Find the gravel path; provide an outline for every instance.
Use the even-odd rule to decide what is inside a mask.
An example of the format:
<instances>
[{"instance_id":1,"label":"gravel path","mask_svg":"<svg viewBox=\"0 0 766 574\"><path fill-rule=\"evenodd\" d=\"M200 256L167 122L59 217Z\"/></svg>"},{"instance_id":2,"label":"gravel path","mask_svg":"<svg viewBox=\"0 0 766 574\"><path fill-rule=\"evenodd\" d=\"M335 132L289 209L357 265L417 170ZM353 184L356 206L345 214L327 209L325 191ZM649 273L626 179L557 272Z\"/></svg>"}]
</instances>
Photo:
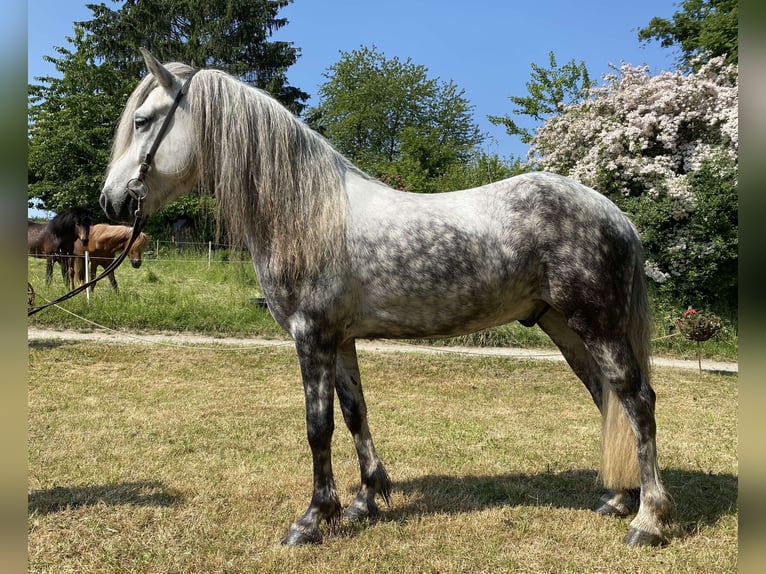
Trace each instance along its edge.
<instances>
[{"instance_id":1,"label":"gravel path","mask_svg":"<svg viewBox=\"0 0 766 574\"><path fill-rule=\"evenodd\" d=\"M28 327L28 341L55 339L128 343L172 345L172 346L201 345L233 347L280 346L292 347L292 342L288 340L253 338L249 339L229 337L221 338L181 333L165 334L145 334L110 331L100 331L84 332L68 330L64 331ZM357 340L357 349L363 351L386 352L416 352L436 354L443 353L460 354L476 356L501 356L554 361L564 361L562 355L556 351L544 349L538 350L532 349L440 346L436 347L389 340ZM655 357L652 362L656 366L690 369L698 369L697 360L680 360ZM702 360L703 371L738 373L738 363Z\"/></svg>"}]
</instances>

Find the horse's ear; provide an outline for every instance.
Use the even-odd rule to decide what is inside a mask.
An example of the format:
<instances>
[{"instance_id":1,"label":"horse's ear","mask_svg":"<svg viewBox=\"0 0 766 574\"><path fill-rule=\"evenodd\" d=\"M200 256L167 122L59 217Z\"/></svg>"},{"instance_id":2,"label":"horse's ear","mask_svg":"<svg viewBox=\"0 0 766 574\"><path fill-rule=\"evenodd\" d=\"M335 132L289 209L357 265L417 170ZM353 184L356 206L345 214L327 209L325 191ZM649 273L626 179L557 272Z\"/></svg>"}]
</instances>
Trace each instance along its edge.
<instances>
[{"instance_id":1,"label":"horse's ear","mask_svg":"<svg viewBox=\"0 0 766 574\"><path fill-rule=\"evenodd\" d=\"M154 75L158 83L164 88L170 88L176 85L176 77L169 71L145 48L141 47L140 50L143 56L147 68L152 75Z\"/></svg>"}]
</instances>

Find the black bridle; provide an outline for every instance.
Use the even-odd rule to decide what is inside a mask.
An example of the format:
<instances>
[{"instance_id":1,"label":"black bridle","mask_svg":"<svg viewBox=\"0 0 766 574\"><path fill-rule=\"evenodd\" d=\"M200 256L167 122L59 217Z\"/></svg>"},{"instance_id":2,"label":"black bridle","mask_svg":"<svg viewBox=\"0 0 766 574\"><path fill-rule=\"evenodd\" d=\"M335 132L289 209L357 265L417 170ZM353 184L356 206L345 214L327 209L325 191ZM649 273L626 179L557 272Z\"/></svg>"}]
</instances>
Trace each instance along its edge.
<instances>
[{"instance_id":1,"label":"black bridle","mask_svg":"<svg viewBox=\"0 0 766 574\"><path fill-rule=\"evenodd\" d=\"M145 156L144 161L140 164L138 176L129 180L126 186L127 193L139 203L136 212L137 217L141 215L141 201L146 197L148 190L145 182L145 178L153 162L157 150L181 101L188 90L190 83L197 71L198 70L194 70L184 83L177 93L171 106L163 122L151 147Z\"/></svg>"},{"instance_id":2,"label":"black bridle","mask_svg":"<svg viewBox=\"0 0 766 574\"><path fill-rule=\"evenodd\" d=\"M131 237L123 252L97 277L72 290L55 300L40 306L33 307L28 309L28 317L50 306L56 305L72 297L93 286L99 281L114 271L122 263L141 232L145 222L141 208L141 203L149 191L144 180L152 164L157 150L168 129L171 120L181 101L188 90L191 80L196 73L196 69L178 91L170 108L151 147L140 166L138 176L128 181L126 188L127 193L137 201L137 208L134 213L134 220Z\"/></svg>"}]
</instances>

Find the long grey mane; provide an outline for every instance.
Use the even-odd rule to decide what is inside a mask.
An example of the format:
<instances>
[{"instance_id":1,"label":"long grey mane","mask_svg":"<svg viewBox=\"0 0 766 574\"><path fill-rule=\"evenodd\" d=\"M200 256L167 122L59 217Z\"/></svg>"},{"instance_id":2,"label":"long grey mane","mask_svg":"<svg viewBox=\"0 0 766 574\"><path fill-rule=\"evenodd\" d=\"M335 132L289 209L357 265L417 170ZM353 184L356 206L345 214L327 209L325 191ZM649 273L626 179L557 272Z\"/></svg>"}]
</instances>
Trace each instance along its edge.
<instances>
[{"instance_id":1,"label":"long grey mane","mask_svg":"<svg viewBox=\"0 0 766 574\"><path fill-rule=\"evenodd\" d=\"M345 171L356 169L323 138L311 130L268 94L218 70L200 70L192 80L187 95L194 123L195 147L194 159L201 191L214 193L217 200L219 221L224 220L231 243L247 246L252 239L268 253L271 272L284 279L311 276L323 267L336 263L345 255L345 224L348 208L343 186ZM150 74L139 85L126 106L115 139L113 157L118 157L130 143L133 113L157 84ZM182 80L192 74L193 68L174 62L165 66Z\"/></svg>"}]
</instances>

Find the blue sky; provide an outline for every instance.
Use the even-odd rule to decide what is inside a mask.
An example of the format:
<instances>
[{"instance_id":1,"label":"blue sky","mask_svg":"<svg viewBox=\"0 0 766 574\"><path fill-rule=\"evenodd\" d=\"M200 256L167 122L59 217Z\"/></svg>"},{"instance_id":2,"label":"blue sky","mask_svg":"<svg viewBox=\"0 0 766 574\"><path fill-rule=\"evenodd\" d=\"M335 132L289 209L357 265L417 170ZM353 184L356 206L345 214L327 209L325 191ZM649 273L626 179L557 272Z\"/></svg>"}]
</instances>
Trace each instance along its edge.
<instances>
[{"instance_id":1,"label":"blue sky","mask_svg":"<svg viewBox=\"0 0 766 574\"><path fill-rule=\"evenodd\" d=\"M381 3L358 0L297 0L279 13L290 22L274 38L293 42L303 55L287 73L290 83L311 94L310 106L317 103L317 88L327 80L323 75L340 57L340 53L373 45L388 58L397 57L427 67L431 78L454 81L474 107L474 118L481 130L490 136L484 148L503 157L526 155L527 147L505 133L502 127L492 126L486 116L509 114L514 107L507 97L528 95L525 85L530 78L531 62L547 67L549 51L553 51L560 66L572 59L585 61L592 78L600 82L602 74L609 72L609 64L647 64L652 73L674 68L676 53L654 42L645 46L638 43L636 31L656 16L668 18L678 10L677 3L669 0L644 0L637 2L549 0L518 2L511 0L478 0L472 3L444 0L387 0ZM90 19L91 13L83 0L28 0L28 78L55 74L55 68L42 60L45 55L56 55L55 46L70 47L65 37L73 35L73 22ZM106 4L114 9L119 4L106 0Z\"/></svg>"}]
</instances>

